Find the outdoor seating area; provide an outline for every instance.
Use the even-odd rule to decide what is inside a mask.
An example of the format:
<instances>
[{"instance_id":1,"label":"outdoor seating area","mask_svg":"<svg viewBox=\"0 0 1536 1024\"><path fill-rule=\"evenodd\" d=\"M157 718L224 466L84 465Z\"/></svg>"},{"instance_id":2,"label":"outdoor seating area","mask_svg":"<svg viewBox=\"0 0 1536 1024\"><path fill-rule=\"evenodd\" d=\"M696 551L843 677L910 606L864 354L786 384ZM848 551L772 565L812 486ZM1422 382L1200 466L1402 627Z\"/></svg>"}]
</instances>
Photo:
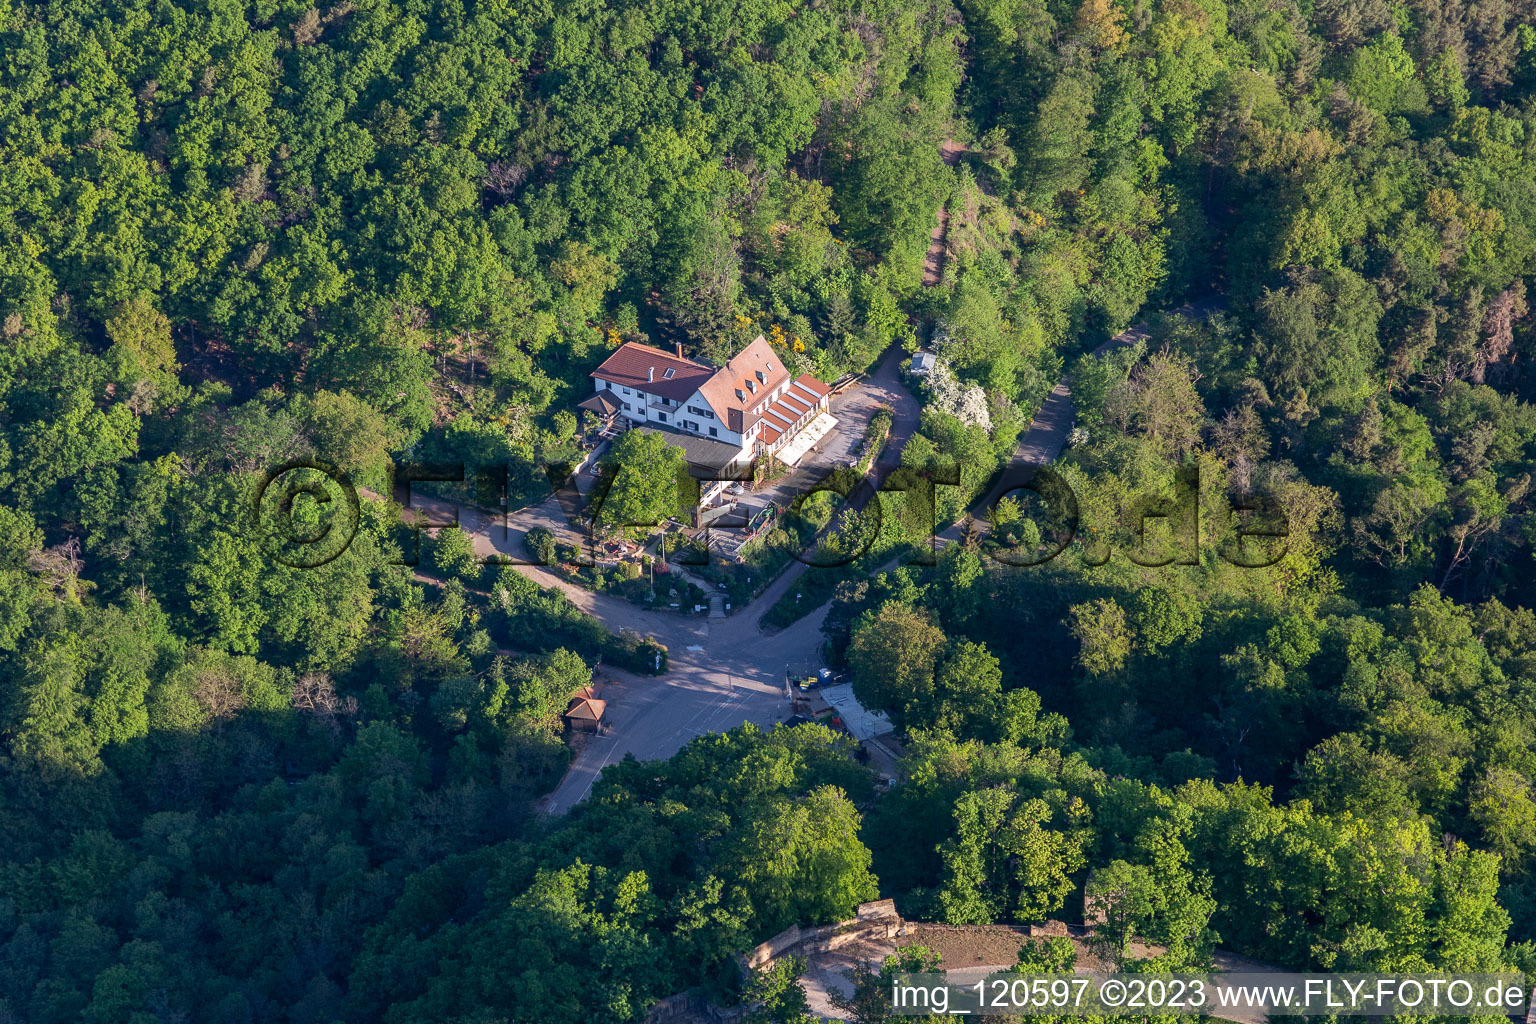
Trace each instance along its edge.
<instances>
[{"instance_id":1,"label":"outdoor seating area","mask_svg":"<svg viewBox=\"0 0 1536 1024\"><path fill-rule=\"evenodd\" d=\"M838 419L826 411L819 415L788 443L777 452L775 458L789 466L797 466L803 457L817 446L838 424Z\"/></svg>"}]
</instances>

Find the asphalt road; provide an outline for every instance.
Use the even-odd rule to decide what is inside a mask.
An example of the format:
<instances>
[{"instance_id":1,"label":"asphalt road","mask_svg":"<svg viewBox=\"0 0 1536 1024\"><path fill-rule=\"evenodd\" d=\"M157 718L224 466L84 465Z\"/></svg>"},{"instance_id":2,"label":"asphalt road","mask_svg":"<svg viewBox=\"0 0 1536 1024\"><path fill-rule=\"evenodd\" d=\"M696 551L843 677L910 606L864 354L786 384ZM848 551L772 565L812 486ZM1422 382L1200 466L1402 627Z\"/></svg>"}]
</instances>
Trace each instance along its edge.
<instances>
[{"instance_id":1,"label":"asphalt road","mask_svg":"<svg viewBox=\"0 0 1536 1024\"><path fill-rule=\"evenodd\" d=\"M662 677L641 677L603 666L610 732L588 737L564 779L543 803L547 813L562 814L586 797L603 768L633 754L638 760L666 759L698 735L752 722L766 728L791 716L791 705L784 692L786 666L820 662L821 628L830 606L823 606L780 633L764 635L759 626L762 614L796 583L806 567L793 565L744 612L727 618L690 618L649 610L619 599L581 589L534 565L520 565L517 569L542 586L558 588L578 606L616 631L628 628L661 641L669 650L669 671ZM870 417L881 404L893 408L893 429L878 464L881 474L898 465L901 448L919 425L919 405L899 380L906 354L893 346L859 388L843 397L835 410L843 430L860 437ZM1020 440L1013 459L989 493L972 511L987 509L1002 493L1027 481L1037 468L1057 458L1066 444L1075 413L1066 380L1057 384ZM522 535L533 526L544 525L571 540L577 539L558 497L514 514L507 527L493 522L480 510L461 509L460 524L473 537L477 553L528 558ZM443 500L417 497L412 503L437 519L452 518L454 506ZM1098 353L1147 337L1146 325L1138 325L1098 346ZM1180 308L1185 315L1208 315L1215 303ZM962 530L958 523L940 534L940 543L958 540Z\"/></svg>"},{"instance_id":2,"label":"asphalt road","mask_svg":"<svg viewBox=\"0 0 1536 1024\"><path fill-rule=\"evenodd\" d=\"M790 716L791 706L784 692L785 667L817 658L821 641L820 627L828 609L823 607L788 631L769 637L758 629L759 616L796 582L799 572L790 570L763 593L749 613L723 619L685 617L643 608L627 601L576 587L537 565L517 565L517 570L542 586L556 588L615 632L627 627L667 645L670 670L661 677L640 677L605 665L600 669L611 730L607 734L589 737L563 781L545 801L548 813L563 813L586 796L602 768L631 754L642 760L668 758L691 739L706 732L723 731L748 721L767 727ZM521 540L525 530L540 522L555 523L559 514L552 501L514 515L509 529L476 508L459 508L459 525L472 536L477 554L529 558ZM452 520L456 506L439 498L415 497L411 504L435 521Z\"/></svg>"},{"instance_id":3,"label":"asphalt road","mask_svg":"<svg viewBox=\"0 0 1536 1024\"><path fill-rule=\"evenodd\" d=\"M831 606L825 605L781 632L765 636L759 627L762 615L795 585L807 567L794 564L743 612L724 619L688 619L640 610L625 602L580 591L577 603L615 629L628 625L669 645L670 672L660 679L623 678L605 668L604 676L620 680L603 695L610 698L611 733L589 738L563 781L547 799L545 809L552 814L563 813L586 796L601 769L631 753L641 760L667 758L699 734L726 730L748 721L767 727L791 716L791 702L783 695L786 667L820 663L821 627ZM838 399L833 409L849 447L861 438L871 416L882 405L892 407L894 424L879 465L890 467L918 424L918 402L901 384L900 368L907 355L894 345L860 386ZM826 455L836 461L845 458L848 449L834 446ZM635 615L647 616L643 626L636 623Z\"/></svg>"},{"instance_id":4,"label":"asphalt road","mask_svg":"<svg viewBox=\"0 0 1536 1024\"><path fill-rule=\"evenodd\" d=\"M1002 495L1029 482L1040 467L1056 460L1067 445L1076 416L1069 383L1064 377L1052 390L1037 412L1029 427L1021 436L1013 457L985 496L971 506L971 515L982 521ZM1150 337L1148 324L1141 322L1102 343L1093 350L1096 356ZM1206 318L1225 307L1223 299L1212 297L1178 307L1169 312L1190 318ZM963 523L956 523L939 534L940 544L959 540L963 534Z\"/></svg>"},{"instance_id":5,"label":"asphalt road","mask_svg":"<svg viewBox=\"0 0 1536 1024\"><path fill-rule=\"evenodd\" d=\"M765 637L757 628L760 613L721 619L678 620L680 628L658 638L669 645L670 671L661 678L636 677L604 668L611 732L588 738L563 780L543 804L549 814L563 814L587 795L603 768L632 753L639 761L667 758L700 734L725 731L749 721L766 728L791 716L791 705L784 688L786 666L817 658L822 637L819 631L830 604L780 634ZM795 580L786 576L758 600L764 610Z\"/></svg>"},{"instance_id":6,"label":"asphalt road","mask_svg":"<svg viewBox=\"0 0 1536 1024\"><path fill-rule=\"evenodd\" d=\"M631 754L640 760L667 759L694 737L752 722L766 728L791 716L791 704L784 691L786 667L819 664L822 625L831 606L823 606L782 632L764 636L759 625L762 614L796 583L807 567L793 565L742 613L726 618L691 618L645 609L623 600L581 589L535 565L519 565L517 569L543 587L555 587L614 631L627 628L656 639L669 648L669 671L662 677L641 677L603 666L609 732L587 737L565 778L543 803L548 814L562 814L586 797L603 768ZM919 426L919 404L901 383L900 372L907 354L894 345L857 389L844 395L833 410L847 436L823 453L823 458L843 459L880 405L890 406L894 415L890 437L877 465L880 476L899 465L900 450ZM1028 480L1037 468L1057 458L1066 444L1075 415L1068 383L1064 380L1055 387L1020 440L1012 462L973 513L982 513L1002 494ZM515 514L505 526L475 508L459 510L459 523L472 537L478 554L529 558L522 537L533 526L544 525L570 541L580 541L567 516L572 500L554 497ZM419 496L412 503L438 521L454 517L453 503ZM1098 353L1147 337L1146 326L1141 323L1098 346ZM1207 315L1220 304L1211 301L1177 310L1186 315ZM959 523L940 534L940 544L960 539L962 530Z\"/></svg>"},{"instance_id":7,"label":"asphalt road","mask_svg":"<svg viewBox=\"0 0 1536 1024\"><path fill-rule=\"evenodd\" d=\"M548 814L563 814L587 795L602 769L632 754L639 760L666 759L699 734L727 730L748 721L767 728L793 713L784 689L786 667L820 663L821 627L830 606L823 606L782 632L765 636L759 626L761 615L798 582L805 566L793 565L742 613L726 618L696 618L645 609L624 600L578 588L539 566L518 564L517 569L541 586L558 588L577 605L615 631L627 628L656 639L669 648L669 671L662 677L639 677L604 665L601 669L610 731L587 737L567 774L543 805ZM823 458L841 459L862 434L875 410L883 404L893 408L893 429L880 464L891 466L918 423L918 402L902 387L899 371L906 354L894 346L861 386L838 399L833 410L846 437L823 453ZM543 525L570 542L581 542L566 513L571 502L554 495L541 504L514 513L504 525L476 508L457 509L459 524L472 537L477 554L530 558L522 539L528 530ZM445 500L416 496L411 503L435 522L452 521L456 506Z\"/></svg>"}]
</instances>

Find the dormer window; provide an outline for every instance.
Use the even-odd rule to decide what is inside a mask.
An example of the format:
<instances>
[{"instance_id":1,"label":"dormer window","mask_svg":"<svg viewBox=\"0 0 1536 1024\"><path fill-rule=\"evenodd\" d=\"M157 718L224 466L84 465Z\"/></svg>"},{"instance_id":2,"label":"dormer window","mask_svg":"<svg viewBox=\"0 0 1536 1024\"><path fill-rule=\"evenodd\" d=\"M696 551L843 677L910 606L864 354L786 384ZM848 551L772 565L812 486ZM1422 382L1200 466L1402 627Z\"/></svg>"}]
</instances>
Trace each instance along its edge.
<instances>
[{"instance_id":1,"label":"dormer window","mask_svg":"<svg viewBox=\"0 0 1536 1024\"><path fill-rule=\"evenodd\" d=\"M744 392L740 388L736 388L734 392L736 397L738 401L744 400L745 396Z\"/></svg>"},{"instance_id":2,"label":"dormer window","mask_svg":"<svg viewBox=\"0 0 1536 1024\"><path fill-rule=\"evenodd\" d=\"M747 379L745 384L749 392L755 393L757 384L752 380Z\"/></svg>"}]
</instances>

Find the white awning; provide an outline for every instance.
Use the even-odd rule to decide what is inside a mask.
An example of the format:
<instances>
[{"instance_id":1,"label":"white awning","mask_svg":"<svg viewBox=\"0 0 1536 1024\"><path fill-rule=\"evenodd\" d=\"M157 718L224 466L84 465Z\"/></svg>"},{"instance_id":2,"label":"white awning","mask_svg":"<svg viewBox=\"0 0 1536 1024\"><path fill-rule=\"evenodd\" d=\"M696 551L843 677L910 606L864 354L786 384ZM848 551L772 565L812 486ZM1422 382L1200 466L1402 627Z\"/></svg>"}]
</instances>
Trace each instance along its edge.
<instances>
[{"instance_id":1,"label":"white awning","mask_svg":"<svg viewBox=\"0 0 1536 1024\"><path fill-rule=\"evenodd\" d=\"M818 416L786 444L774 453L777 459L789 466L795 466L809 450L837 425L839 419L825 412Z\"/></svg>"},{"instance_id":2,"label":"white awning","mask_svg":"<svg viewBox=\"0 0 1536 1024\"><path fill-rule=\"evenodd\" d=\"M854 737L862 742L893 731L893 726L885 713L869 711L861 706L854 696L852 684L842 684L817 691L836 712L843 724Z\"/></svg>"}]
</instances>

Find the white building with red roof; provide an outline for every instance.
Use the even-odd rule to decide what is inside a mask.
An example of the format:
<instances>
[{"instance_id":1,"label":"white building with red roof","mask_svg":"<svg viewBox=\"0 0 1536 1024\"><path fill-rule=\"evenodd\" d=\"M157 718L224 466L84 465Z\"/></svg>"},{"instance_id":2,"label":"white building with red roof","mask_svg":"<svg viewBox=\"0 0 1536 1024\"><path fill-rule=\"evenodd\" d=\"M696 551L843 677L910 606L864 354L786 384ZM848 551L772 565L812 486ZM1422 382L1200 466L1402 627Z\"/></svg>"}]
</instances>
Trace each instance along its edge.
<instances>
[{"instance_id":1,"label":"white building with red roof","mask_svg":"<svg viewBox=\"0 0 1536 1024\"><path fill-rule=\"evenodd\" d=\"M723 476L739 476L761 455L772 454L794 466L811 445L797 442L812 434L818 439L837 422L828 413L830 389L809 373L794 377L762 335L717 369L684 357L679 344L674 352L632 342L622 344L591 374L597 395L581 404L588 409L599 403L631 424L682 434L721 445L682 444L696 465L706 461Z\"/></svg>"}]
</instances>

